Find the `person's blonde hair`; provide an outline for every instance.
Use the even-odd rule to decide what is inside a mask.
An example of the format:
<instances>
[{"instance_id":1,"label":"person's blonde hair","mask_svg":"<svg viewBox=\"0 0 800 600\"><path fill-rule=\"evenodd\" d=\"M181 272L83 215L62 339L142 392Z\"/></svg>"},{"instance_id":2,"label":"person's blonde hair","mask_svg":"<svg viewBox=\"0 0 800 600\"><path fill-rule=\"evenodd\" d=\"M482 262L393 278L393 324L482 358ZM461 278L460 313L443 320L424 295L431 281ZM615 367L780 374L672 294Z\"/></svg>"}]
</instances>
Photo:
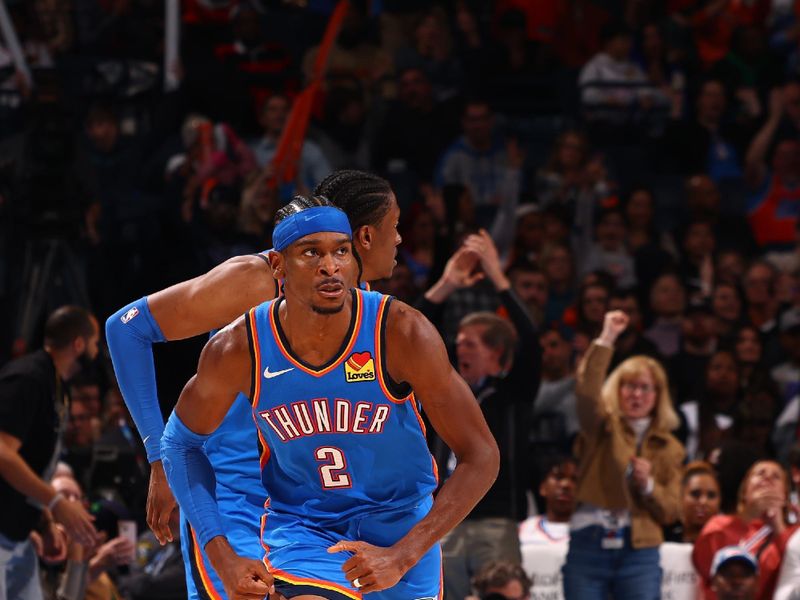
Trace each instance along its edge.
<instances>
[{"instance_id":1,"label":"person's blonde hair","mask_svg":"<svg viewBox=\"0 0 800 600\"><path fill-rule=\"evenodd\" d=\"M666 374L659 362L647 356L638 355L629 358L624 361L609 375L603 385L601 392L601 398L609 413L619 418L623 417L619 404L619 390L622 383L640 376L645 373L649 373L654 381L657 395L656 402L653 412L653 420L651 428L669 431L677 429L681 423L673 407Z\"/></svg>"}]
</instances>

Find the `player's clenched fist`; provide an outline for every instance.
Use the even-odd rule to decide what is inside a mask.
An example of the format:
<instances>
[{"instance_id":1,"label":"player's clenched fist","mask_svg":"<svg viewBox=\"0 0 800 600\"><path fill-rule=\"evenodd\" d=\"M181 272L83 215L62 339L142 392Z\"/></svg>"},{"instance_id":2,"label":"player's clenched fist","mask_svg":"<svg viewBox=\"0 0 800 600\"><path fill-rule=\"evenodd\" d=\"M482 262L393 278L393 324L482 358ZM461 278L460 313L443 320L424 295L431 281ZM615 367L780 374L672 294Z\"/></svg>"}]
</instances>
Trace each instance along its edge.
<instances>
[{"instance_id":1,"label":"player's clenched fist","mask_svg":"<svg viewBox=\"0 0 800 600\"><path fill-rule=\"evenodd\" d=\"M341 541L328 549L329 553L345 551L355 554L343 564L342 568L347 578L353 586L363 594L384 590L395 586L408 569L404 560L397 553L396 549L375 546L365 542L357 541Z\"/></svg>"},{"instance_id":2,"label":"player's clenched fist","mask_svg":"<svg viewBox=\"0 0 800 600\"><path fill-rule=\"evenodd\" d=\"M236 554L224 536L216 536L205 547L206 552L215 570L222 581L229 600L263 600L269 594L275 594L273 578L262 561L242 557Z\"/></svg>"}]
</instances>

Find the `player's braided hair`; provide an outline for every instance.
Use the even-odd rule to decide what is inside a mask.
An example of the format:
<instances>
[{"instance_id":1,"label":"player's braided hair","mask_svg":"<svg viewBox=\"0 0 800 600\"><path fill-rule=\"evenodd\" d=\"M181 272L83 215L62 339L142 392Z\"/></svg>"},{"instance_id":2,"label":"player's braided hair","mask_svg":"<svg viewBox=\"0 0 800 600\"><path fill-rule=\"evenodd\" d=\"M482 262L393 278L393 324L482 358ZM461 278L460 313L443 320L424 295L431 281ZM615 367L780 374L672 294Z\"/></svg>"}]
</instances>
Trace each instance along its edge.
<instances>
[{"instance_id":1,"label":"player's braided hair","mask_svg":"<svg viewBox=\"0 0 800 600\"><path fill-rule=\"evenodd\" d=\"M287 204L278 210L275 215L274 220L275 225L292 215L302 212L303 210L315 207L334 206L324 195L306 196L297 195Z\"/></svg>"},{"instance_id":2,"label":"player's braided hair","mask_svg":"<svg viewBox=\"0 0 800 600\"><path fill-rule=\"evenodd\" d=\"M314 195L326 197L336 206L342 209L347 215L354 231L365 225L377 225L388 212L391 205L391 185L384 179L371 173L355 170L339 170L333 172L317 185L314 191Z\"/></svg>"},{"instance_id":3,"label":"player's braided hair","mask_svg":"<svg viewBox=\"0 0 800 600\"><path fill-rule=\"evenodd\" d=\"M317 191L316 195L310 196L305 196L297 195L291 201L276 212L274 219L275 225L292 215L299 213L309 208L326 206L335 207L343 210L341 206L337 206ZM357 283L360 284L363 270L363 265L360 257L353 247L352 252L357 262L358 268L358 274ZM351 222L351 228L355 228Z\"/></svg>"}]
</instances>

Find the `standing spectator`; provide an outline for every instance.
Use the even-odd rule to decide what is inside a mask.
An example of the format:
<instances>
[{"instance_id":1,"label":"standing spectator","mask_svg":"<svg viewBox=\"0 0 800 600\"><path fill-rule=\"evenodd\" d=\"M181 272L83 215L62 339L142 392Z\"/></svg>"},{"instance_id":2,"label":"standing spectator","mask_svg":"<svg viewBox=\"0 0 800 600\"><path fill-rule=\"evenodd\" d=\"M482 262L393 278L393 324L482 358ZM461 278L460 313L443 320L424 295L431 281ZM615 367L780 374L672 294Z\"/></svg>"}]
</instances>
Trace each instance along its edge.
<instances>
[{"instance_id":1,"label":"standing spectator","mask_svg":"<svg viewBox=\"0 0 800 600\"><path fill-rule=\"evenodd\" d=\"M793 245L795 241L795 231L800 213L800 144L795 136L776 141L770 170L767 166L767 153L774 140L781 121L784 100L780 90L773 90L770 100L770 111L769 118L752 141L747 154L747 182L751 191L748 201L748 217L755 239L762 248L784 249Z\"/></svg>"},{"instance_id":2,"label":"standing spectator","mask_svg":"<svg viewBox=\"0 0 800 600\"><path fill-rule=\"evenodd\" d=\"M633 598L659 598L661 578L658 547L663 540L662 527L675 521L679 513L680 467L685 454L681 444L669 433L679 425L673 409L665 373L658 363L647 357L634 357L626 361L605 378L615 341L628 325L628 318L622 311L607 313L601 334L591 345L578 369L577 397L581 432L577 449L579 468L577 499L581 504L571 521L570 546L563 571L566 600L589 599L605 600L610 593L618 600Z\"/></svg>"},{"instance_id":3,"label":"standing spectator","mask_svg":"<svg viewBox=\"0 0 800 600\"><path fill-rule=\"evenodd\" d=\"M649 111L660 107L665 115L671 99L649 82L643 70L631 60L632 33L623 23L611 23L602 30L602 50L589 60L580 72L578 83L580 87L583 111L589 122L602 127L628 125L645 117ZM603 134L612 133L604 128Z\"/></svg>"},{"instance_id":4,"label":"standing spectator","mask_svg":"<svg viewBox=\"0 0 800 600\"><path fill-rule=\"evenodd\" d=\"M512 285L513 290L525 305L532 320L539 328L543 325L545 309L548 297L548 282L544 274L536 264L522 260L513 262L507 271L507 275Z\"/></svg>"},{"instance_id":5,"label":"standing spectator","mask_svg":"<svg viewBox=\"0 0 800 600\"><path fill-rule=\"evenodd\" d=\"M693 544L707 522L720 511L720 487L711 464L699 461L689 463L684 469L681 485L681 498L682 508L679 522L665 530L665 541Z\"/></svg>"},{"instance_id":6,"label":"standing spectator","mask_svg":"<svg viewBox=\"0 0 800 600\"><path fill-rule=\"evenodd\" d=\"M540 339L542 354L542 376L537 396L533 404L532 422L528 433L530 453L533 463L533 472L539 477L548 472L554 458L570 452L574 436L578 431L573 360L572 337L566 327L553 327L542 332ZM537 490L539 482L538 478L534 482L533 490Z\"/></svg>"},{"instance_id":7,"label":"standing spectator","mask_svg":"<svg viewBox=\"0 0 800 600\"><path fill-rule=\"evenodd\" d=\"M495 134L493 111L487 102L475 99L467 100L462 116L462 127L463 135L447 149L441 159L441 164L437 178L439 185L460 183L469 188L475 202L478 223L486 227L490 226L500 205L511 198L507 196L519 193L521 173L518 165L514 165L510 158L508 148L509 142Z\"/></svg>"},{"instance_id":8,"label":"standing spectator","mask_svg":"<svg viewBox=\"0 0 800 600\"><path fill-rule=\"evenodd\" d=\"M674 162L677 172L687 175L699 173L707 173L713 181L718 182L725 179L737 179L743 176L743 161L750 131L741 125L727 122L725 116L728 101L724 84L716 79L708 79L700 85L695 106L695 117L689 121L675 123L668 127L665 137L667 155L664 159Z\"/></svg>"},{"instance_id":9,"label":"standing spectator","mask_svg":"<svg viewBox=\"0 0 800 600\"><path fill-rule=\"evenodd\" d=\"M424 70L418 67L408 67L400 72L398 79L398 99L389 106L374 142L372 164L375 169L392 177L413 173L423 181L432 181L439 158L458 132L457 114L449 102L444 103L435 101L430 80ZM419 143L420 138L426 140L424 144Z\"/></svg>"},{"instance_id":10,"label":"standing spectator","mask_svg":"<svg viewBox=\"0 0 800 600\"><path fill-rule=\"evenodd\" d=\"M421 311L436 325L442 304L453 288L464 284L456 269L461 252L467 252L478 258L481 268L494 287L496 297L509 316L509 321L489 312L468 313L460 322L455 344L455 359L458 371L479 399L481 410L500 449L500 473L491 488L460 525L444 538L442 546L444 564L445 596L462 599L468 594L470 577L489 559L495 558L520 563L517 523L527 514L526 492L529 484L528 436L531 410L539 382L540 352L536 330L524 307L511 289L510 282L502 271L496 249L484 230L480 235L470 236L449 263L441 280L426 293ZM439 472L448 473L455 467L454 456L438 440L434 440L434 453L442 466Z\"/></svg>"},{"instance_id":11,"label":"standing spectator","mask_svg":"<svg viewBox=\"0 0 800 600\"><path fill-rule=\"evenodd\" d=\"M62 436L66 427L67 407L64 381L74 375L82 363L96 358L99 330L96 319L86 310L75 306L66 306L58 309L49 316L45 325L43 349L9 363L0 370L0 504L4 508L0 513L0 599L36 600L41 598L36 554L29 540L29 535L44 514L48 524L43 532L45 544L53 544L56 536L50 514L76 540L90 547L95 543L95 533L89 515L83 507L69 502L47 482L55 468Z\"/></svg>"},{"instance_id":12,"label":"standing spectator","mask_svg":"<svg viewBox=\"0 0 800 600\"><path fill-rule=\"evenodd\" d=\"M250 145L257 165L262 170L269 166L274 156L290 110L289 98L279 92L266 99L261 109L259 122L264 132L262 138ZM306 139L303 143L297 169L297 182L282 182L286 189L282 189L282 200L287 201L297 194L307 193L315 188L332 170L321 150L313 141Z\"/></svg>"},{"instance_id":13,"label":"standing spectator","mask_svg":"<svg viewBox=\"0 0 800 600\"><path fill-rule=\"evenodd\" d=\"M705 526L696 541L693 553L693 563L702 580L705 600L712 600L716 598L712 588L712 576L711 569L714 557L717 551L731 544L743 545L758 558L760 577L758 593L756 597L760 600L770 600L774 591L785 543L792 531L786 526L785 513L788 507L789 481L784 469L774 461L762 460L751 466L740 484L736 514L715 516Z\"/></svg>"}]
</instances>

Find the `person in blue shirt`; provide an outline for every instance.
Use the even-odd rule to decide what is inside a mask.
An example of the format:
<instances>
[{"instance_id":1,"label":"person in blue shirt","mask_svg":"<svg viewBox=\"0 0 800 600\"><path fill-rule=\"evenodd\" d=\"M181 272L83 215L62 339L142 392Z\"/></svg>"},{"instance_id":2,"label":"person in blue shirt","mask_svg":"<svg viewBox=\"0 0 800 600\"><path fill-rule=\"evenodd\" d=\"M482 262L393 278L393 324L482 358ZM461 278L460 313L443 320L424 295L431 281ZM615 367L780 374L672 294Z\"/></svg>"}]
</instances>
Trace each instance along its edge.
<instances>
[{"instance_id":1,"label":"person in blue shirt","mask_svg":"<svg viewBox=\"0 0 800 600\"><path fill-rule=\"evenodd\" d=\"M365 593L378 600L442 597L441 554L437 541L466 516L495 480L499 465L498 449L469 387L450 365L445 346L434 326L420 313L389 296L356 288L359 268L351 241L351 228L345 213L320 197L298 197L278 212L269 259L273 276L283 282L283 296L253 308L213 337L202 351L196 375L187 383L167 424L162 441L163 462L169 482L231 598L259 598L276 593L285 598L343 600L360 599ZM226 536L227 515L216 503L214 469L203 447L241 395L248 394L258 433L262 479L269 496L261 522L264 562L240 556ZM455 469L433 501L432 494L437 486L436 465L427 447L421 408L458 459Z\"/></svg>"},{"instance_id":2,"label":"person in blue shirt","mask_svg":"<svg viewBox=\"0 0 800 600\"><path fill-rule=\"evenodd\" d=\"M165 479L160 450L164 422L157 396L152 344L160 342L183 339L224 327L252 307L279 295L279 287L269 268L266 253L231 258L202 276L182 282L128 304L106 321L106 336L119 386L145 446L151 470L147 508L148 524L162 544L173 539L167 523L176 503ZM250 403L243 395L233 405L217 431L206 443L206 450L216 473L216 497L225 514L228 538L240 554L260 559L262 550L258 537L258 524L266 497L261 481ZM353 243L361 268L360 279L366 281L389 277L395 264L396 248L401 240L397 230L399 211L396 199L388 183L380 177L360 171L344 170L331 173L315 190L316 194L326 196L347 213L353 226ZM224 591L220 581L197 542L195 534L184 518L181 539L190 598L224 598Z\"/></svg>"}]
</instances>

